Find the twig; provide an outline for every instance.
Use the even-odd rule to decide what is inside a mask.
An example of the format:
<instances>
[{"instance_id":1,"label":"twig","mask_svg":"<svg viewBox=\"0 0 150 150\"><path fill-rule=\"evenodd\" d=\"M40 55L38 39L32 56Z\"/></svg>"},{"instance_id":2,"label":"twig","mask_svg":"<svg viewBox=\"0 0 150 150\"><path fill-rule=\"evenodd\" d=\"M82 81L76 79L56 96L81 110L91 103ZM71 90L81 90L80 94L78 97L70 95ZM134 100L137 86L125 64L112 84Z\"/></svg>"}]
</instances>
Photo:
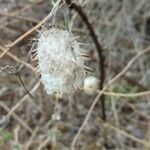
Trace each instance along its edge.
<instances>
[{"instance_id":1,"label":"twig","mask_svg":"<svg viewBox=\"0 0 150 150\"><path fill-rule=\"evenodd\" d=\"M29 92L24 83L18 70L15 74L17 75L22 85L31 98L34 99L34 96Z\"/></svg>"},{"instance_id":2,"label":"twig","mask_svg":"<svg viewBox=\"0 0 150 150\"><path fill-rule=\"evenodd\" d=\"M3 49L4 53L3 51L3 53L0 57L1 59L7 52L8 54L8 52L10 49L11 48L21 41L22 40L29 35L34 31L37 29L43 24L50 18L51 18L53 14L55 14L61 3L61 0L58 0L55 5L52 9L50 13L49 12L49 16L48 14L44 19L31 29L26 32L22 35L9 45L7 45L8 47L8 49L4 51ZM4 48L0 48L2 49Z\"/></svg>"},{"instance_id":3,"label":"twig","mask_svg":"<svg viewBox=\"0 0 150 150\"><path fill-rule=\"evenodd\" d=\"M91 23L90 23L88 18L86 14L83 10L82 7L72 2L72 0L66 0L66 2L69 6L70 9L74 9L79 15L82 19L83 21L86 25L89 31L94 43L96 47L99 58L99 69L101 73L100 80L101 81L100 84L100 90L104 89L103 88L103 86L105 78L104 62L104 56L103 58L102 50L103 50L101 45L98 40L97 36L93 28ZM105 102L104 97L102 94L101 101L102 113L102 117L104 121L106 120L105 107Z\"/></svg>"},{"instance_id":4,"label":"twig","mask_svg":"<svg viewBox=\"0 0 150 150\"><path fill-rule=\"evenodd\" d=\"M1 54L4 56L3 54L6 54L13 59L18 62L24 65L33 71L36 72L36 69L34 67L27 63L22 60L21 60L16 56L9 52L7 51L10 49L6 49L0 45L0 49L5 53ZM1 55L0 58L2 58Z\"/></svg>"},{"instance_id":5,"label":"twig","mask_svg":"<svg viewBox=\"0 0 150 150\"><path fill-rule=\"evenodd\" d=\"M103 92L103 94L109 96L122 97L132 97L130 98L136 97L140 97L145 96L150 94L150 91L143 91L145 92L131 93L123 93L109 92ZM98 91L99 94L101 91Z\"/></svg>"},{"instance_id":6,"label":"twig","mask_svg":"<svg viewBox=\"0 0 150 150\"><path fill-rule=\"evenodd\" d=\"M131 59L128 63L123 69L120 73L117 74L114 78L109 81L99 93L91 105L87 115L86 116L83 122L74 138L71 144L71 149L74 150L76 142L81 133L85 127L90 117L93 110L99 99L105 91L109 86L120 78L133 64L134 62L135 64L135 61L141 57L141 56L150 51L150 47L146 49L139 53Z\"/></svg>"},{"instance_id":7,"label":"twig","mask_svg":"<svg viewBox=\"0 0 150 150\"><path fill-rule=\"evenodd\" d=\"M11 116L14 111L29 97L29 94L26 94L15 106L11 109L7 115L7 117ZM40 83L40 81L32 88L33 89L29 92L32 93L39 87Z\"/></svg>"},{"instance_id":8,"label":"twig","mask_svg":"<svg viewBox=\"0 0 150 150\"><path fill-rule=\"evenodd\" d=\"M40 150L44 147L50 142L51 138L52 137L49 137L45 140L44 141L42 144L41 143L38 149L39 150Z\"/></svg>"},{"instance_id":9,"label":"twig","mask_svg":"<svg viewBox=\"0 0 150 150\"><path fill-rule=\"evenodd\" d=\"M12 117L24 128L30 133L32 134L33 130L22 120L19 116L14 113L12 113ZM10 109L1 101L0 100L0 105L3 109L9 113L10 111Z\"/></svg>"},{"instance_id":10,"label":"twig","mask_svg":"<svg viewBox=\"0 0 150 150\"><path fill-rule=\"evenodd\" d=\"M10 12L10 14L15 15L16 15L26 10L30 9L35 5L42 3L44 0L37 0L36 2L28 5L26 5L22 8L14 12ZM4 19L3 17L0 21L0 28L2 23L5 24L3 23L7 20L6 16Z\"/></svg>"},{"instance_id":11,"label":"twig","mask_svg":"<svg viewBox=\"0 0 150 150\"><path fill-rule=\"evenodd\" d=\"M138 108L136 108L133 104L129 103L124 104L129 107L133 110L138 114L141 116L142 116L148 120L150 121L150 116L149 115L144 113L145 112L140 112Z\"/></svg>"},{"instance_id":12,"label":"twig","mask_svg":"<svg viewBox=\"0 0 150 150\"><path fill-rule=\"evenodd\" d=\"M26 145L25 143L25 150L29 150L30 145L32 144L33 140L36 136L38 131L39 131L39 127L36 127L28 141Z\"/></svg>"},{"instance_id":13,"label":"twig","mask_svg":"<svg viewBox=\"0 0 150 150\"><path fill-rule=\"evenodd\" d=\"M147 88L143 86L143 85L139 83L134 79L130 77L128 77L128 76L124 74L122 77L130 84L134 86L136 85L136 87L137 85L140 90L147 90ZM112 69L117 75L118 71L119 69L120 71L120 67L118 66L115 67L117 68L113 68L112 66Z\"/></svg>"},{"instance_id":14,"label":"twig","mask_svg":"<svg viewBox=\"0 0 150 150\"><path fill-rule=\"evenodd\" d=\"M139 139L132 135L120 129L113 126L108 123L104 122L100 117L99 120L102 124L103 126L103 127L112 129L114 131L118 132L127 138L128 138L136 142L145 146L145 147L149 147L150 149L150 143L143 140Z\"/></svg>"},{"instance_id":15,"label":"twig","mask_svg":"<svg viewBox=\"0 0 150 150\"><path fill-rule=\"evenodd\" d=\"M55 14L61 4L62 0L58 0L54 6L49 14L40 22L35 26L26 32L22 35L9 45L7 46L10 48L11 48L21 41L23 39L29 35L34 31L40 27L49 19Z\"/></svg>"},{"instance_id":16,"label":"twig","mask_svg":"<svg viewBox=\"0 0 150 150\"><path fill-rule=\"evenodd\" d=\"M36 23L40 23L38 22L40 21L32 18L30 18L23 16L17 16L13 14L8 13L4 13L0 12L0 16L1 15L9 17L18 19L30 22L38 24Z\"/></svg>"},{"instance_id":17,"label":"twig","mask_svg":"<svg viewBox=\"0 0 150 150\"><path fill-rule=\"evenodd\" d=\"M4 13L0 12L0 15L8 16L9 17L16 18L16 19L25 21L30 22L36 25L37 24L41 21L35 19L23 16L18 16L8 13ZM73 31L72 32L80 33L81 34L85 34L82 30L75 28L71 30ZM61 29L62 28L65 29L64 26L63 27L60 23L59 25Z\"/></svg>"}]
</instances>

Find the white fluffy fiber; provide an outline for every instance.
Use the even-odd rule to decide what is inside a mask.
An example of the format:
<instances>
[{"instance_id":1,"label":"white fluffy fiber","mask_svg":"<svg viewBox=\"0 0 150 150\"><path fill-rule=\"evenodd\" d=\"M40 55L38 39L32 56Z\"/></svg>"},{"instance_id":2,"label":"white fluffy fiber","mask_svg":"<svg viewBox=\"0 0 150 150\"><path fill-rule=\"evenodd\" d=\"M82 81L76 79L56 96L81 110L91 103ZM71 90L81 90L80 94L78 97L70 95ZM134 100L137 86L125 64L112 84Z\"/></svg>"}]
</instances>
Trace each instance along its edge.
<instances>
[{"instance_id":1,"label":"white fluffy fiber","mask_svg":"<svg viewBox=\"0 0 150 150\"><path fill-rule=\"evenodd\" d=\"M99 88L99 79L97 79L97 78L93 76L90 76L86 78L84 82L84 89L85 93L89 94L90 95L95 93Z\"/></svg>"},{"instance_id":2,"label":"white fluffy fiber","mask_svg":"<svg viewBox=\"0 0 150 150\"><path fill-rule=\"evenodd\" d=\"M38 41L37 47L37 51L38 67L41 75L41 79L44 85L47 94L61 94L65 93L69 94L73 93L76 89L79 89L83 87L84 77L85 79L84 61L83 57L80 54L80 48L78 43L71 33L66 30L64 30L56 28L51 28L40 32L40 35Z\"/></svg>"}]
</instances>

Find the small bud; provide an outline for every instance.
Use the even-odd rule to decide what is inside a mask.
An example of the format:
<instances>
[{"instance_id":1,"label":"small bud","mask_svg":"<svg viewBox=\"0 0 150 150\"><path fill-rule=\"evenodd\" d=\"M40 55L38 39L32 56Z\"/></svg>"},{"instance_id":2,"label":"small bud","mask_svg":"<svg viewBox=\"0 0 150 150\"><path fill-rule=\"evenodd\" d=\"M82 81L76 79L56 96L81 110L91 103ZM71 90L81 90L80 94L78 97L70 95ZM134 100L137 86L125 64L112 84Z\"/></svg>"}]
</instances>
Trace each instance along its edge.
<instances>
[{"instance_id":1,"label":"small bud","mask_svg":"<svg viewBox=\"0 0 150 150\"><path fill-rule=\"evenodd\" d=\"M53 114L52 116L52 120L56 121L60 121L61 119L61 118L60 114Z\"/></svg>"},{"instance_id":2,"label":"small bud","mask_svg":"<svg viewBox=\"0 0 150 150\"><path fill-rule=\"evenodd\" d=\"M91 77L87 77L84 82L84 89L85 93L89 94L90 95L94 94L99 88L99 81L96 77L90 76Z\"/></svg>"}]
</instances>

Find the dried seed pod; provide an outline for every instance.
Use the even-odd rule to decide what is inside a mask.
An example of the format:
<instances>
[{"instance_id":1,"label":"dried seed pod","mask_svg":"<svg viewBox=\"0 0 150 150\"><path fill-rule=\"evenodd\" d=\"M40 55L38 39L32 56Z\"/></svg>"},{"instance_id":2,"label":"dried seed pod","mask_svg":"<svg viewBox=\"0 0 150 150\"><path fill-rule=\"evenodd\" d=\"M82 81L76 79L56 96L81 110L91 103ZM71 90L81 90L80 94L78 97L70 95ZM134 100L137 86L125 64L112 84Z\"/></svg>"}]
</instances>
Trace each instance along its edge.
<instances>
[{"instance_id":1,"label":"dried seed pod","mask_svg":"<svg viewBox=\"0 0 150 150\"><path fill-rule=\"evenodd\" d=\"M44 85L47 94L55 94L60 96L61 95L65 93L70 94L71 94L77 89L79 89L83 87L83 83L85 78L84 62L84 58L80 53L80 49L79 44L76 40L76 39L69 31L56 28L51 28L40 32L37 44L37 55L33 58L38 60L38 67L41 75L41 79Z\"/></svg>"}]
</instances>

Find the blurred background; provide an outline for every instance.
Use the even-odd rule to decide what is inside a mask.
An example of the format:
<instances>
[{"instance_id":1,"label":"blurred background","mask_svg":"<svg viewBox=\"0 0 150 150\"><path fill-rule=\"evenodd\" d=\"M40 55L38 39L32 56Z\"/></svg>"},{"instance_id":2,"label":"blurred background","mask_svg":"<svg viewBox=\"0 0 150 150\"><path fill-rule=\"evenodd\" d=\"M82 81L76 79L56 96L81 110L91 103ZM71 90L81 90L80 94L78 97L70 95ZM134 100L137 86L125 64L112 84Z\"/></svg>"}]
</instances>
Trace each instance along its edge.
<instances>
[{"instance_id":1,"label":"blurred background","mask_svg":"<svg viewBox=\"0 0 150 150\"><path fill-rule=\"evenodd\" d=\"M28 149L34 150L38 149L49 150L68 150L74 137L82 123L97 93L90 95L81 90L70 96L65 96L57 102L54 96L47 95L44 90L43 85L39 83L40 77L34 71L38 63L31 61L32 54L30 52L34 41L37 37L39 29L24 38L15 44L13 42L22 35L31 29L45 17L49 14L56 1L52 0L0 0L0 149L11 150L21 150ZM148 47L150 43L150 0L78 0L73 2L82 7L97 36L97 38L102 47L102 51L104 59L104 64L103 68L105 72L104 79L104 84L111 80L116 74L120 72L131 59L137 54ZM130 97L104 96L105 106L105 112L107 125L101 121L102 115L102 109L100 101L94 109L88 123L78 138L75 149L80 150L133 150L148 150L150 146L150 95L145 95L141 97ZM93 71L87 74L87 76L94 76L101 79L99 65L100 61L98 53L88 29L85 24L84 20L80 17L76 11L70 10L66 3L59 9L56 14L54 23L55 27L66 29L70 27L73 34L79 37L78 42L88 44L81 47L90 55L90 61L85 62ZM131 66L126 73L113 84L109 86L108 91L112 91L118 93L136 93L149 90L150 86L150 56L147 52ZM50 26L54 18L45 21L46 26Z\"/></svg>"}]
</instances>

